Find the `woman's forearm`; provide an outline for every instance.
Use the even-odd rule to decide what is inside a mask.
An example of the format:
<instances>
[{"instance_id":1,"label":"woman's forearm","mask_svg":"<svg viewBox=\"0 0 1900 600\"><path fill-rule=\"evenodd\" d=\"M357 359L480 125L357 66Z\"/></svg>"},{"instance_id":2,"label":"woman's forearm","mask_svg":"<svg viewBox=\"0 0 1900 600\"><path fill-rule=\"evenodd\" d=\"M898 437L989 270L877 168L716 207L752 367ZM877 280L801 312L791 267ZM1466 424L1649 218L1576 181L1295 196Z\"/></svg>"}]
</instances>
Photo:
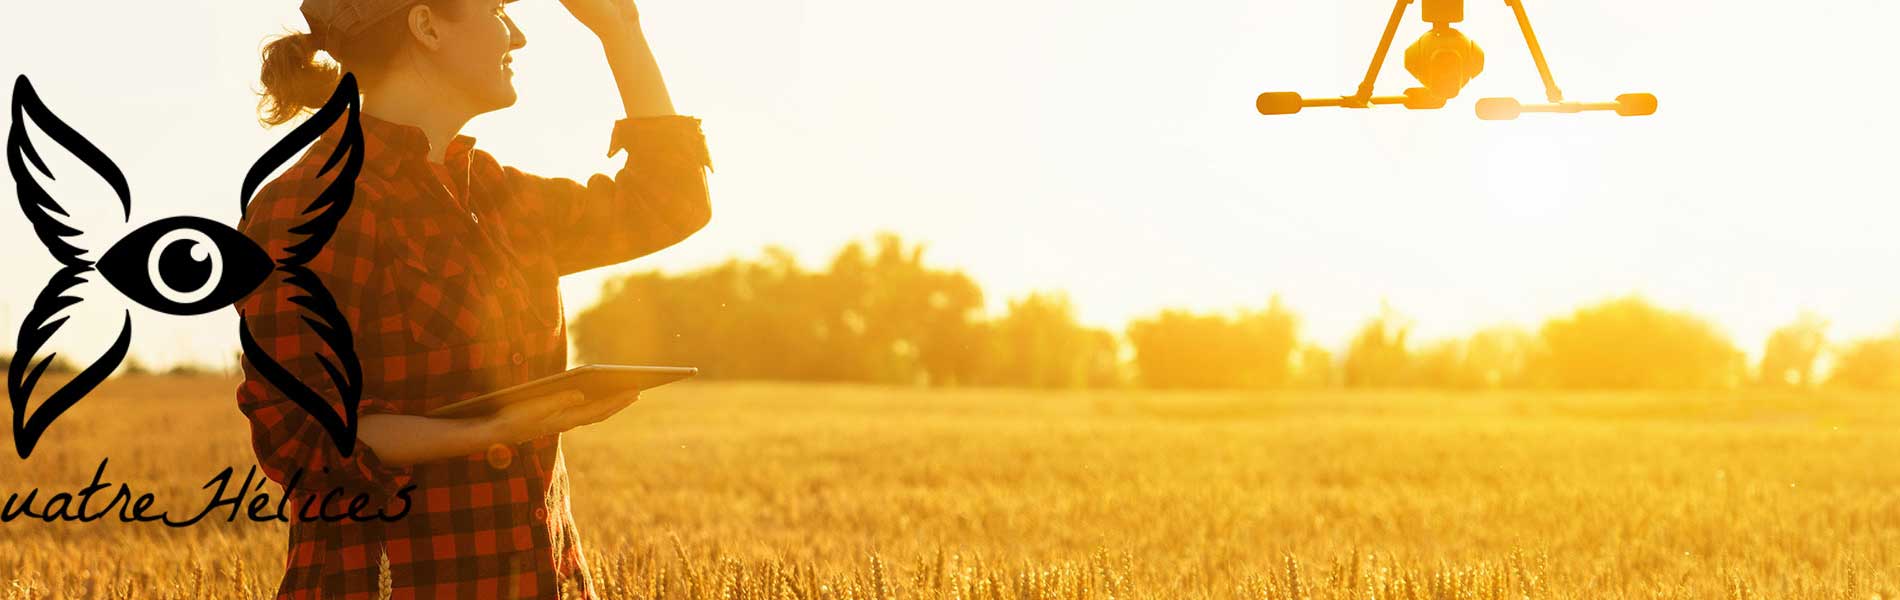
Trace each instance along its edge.
<instances>
[{"instance_id":1,"label":"woman's forearm","mask_svg":"<svg viewBox=\"0 0 1900 600\"><path fill-rule=\"evenodd\" d=\"M627 118L673 115L677 114L665 85L659 68L637 19L613 33L600 36L610 68L613 73Z\"/></svg>"},{"instance_id":2,"label":"woman's forearm","mask_svg":"<svg viewBox=\"0 0 1900 600\"><path fill-rule=\"evenodd\" d=\"M623 409L638 397L638 391L590 397L577 390L565 390L509 403L484 417L451 419L384 413L364 415L359 420L358 437L387 466L404 466L480 453L498 444L510 444L568 431L576 427L597 422Z\"/></svg>"},{"instance_id":3,"label":"woman's forearm","mask_svg":"<svg viewBox=\"0 0 1900 600\"><path fill-rule=\"evenodd\" d=\"M358 426L358 437L373 450L379 460L390 466L405 466L429 461L462 456L485 451L500 438L489 419L444 419L410 415L388 414L371 414L361 416Z\"/></svg>"}]
</instances>

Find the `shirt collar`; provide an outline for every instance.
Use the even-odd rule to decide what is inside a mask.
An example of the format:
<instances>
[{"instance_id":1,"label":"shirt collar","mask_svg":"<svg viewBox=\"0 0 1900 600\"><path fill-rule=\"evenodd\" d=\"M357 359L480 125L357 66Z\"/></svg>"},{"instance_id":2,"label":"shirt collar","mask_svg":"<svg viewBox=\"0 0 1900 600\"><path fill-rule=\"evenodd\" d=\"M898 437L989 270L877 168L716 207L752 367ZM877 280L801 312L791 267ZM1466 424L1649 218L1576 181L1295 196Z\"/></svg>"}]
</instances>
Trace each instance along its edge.
<instances>
[{"instance_id":1,"label":"shirt collar","mask_svg":"<svg viewBox=\"0 0 1900 600\"><path fill-rule=\"evenodd\" d=\"M426 163L430 147L426 135L419 127L388 121L360 112L358 122L364 139L364 168L385 178L394 176L405 162L413 161ZM457 135L450 143L444 163L457 172L465 168L476 139L466 135ZM341 134L341 128L333 128L323 138L333 145Z\"/></svg>"}]
</instances>

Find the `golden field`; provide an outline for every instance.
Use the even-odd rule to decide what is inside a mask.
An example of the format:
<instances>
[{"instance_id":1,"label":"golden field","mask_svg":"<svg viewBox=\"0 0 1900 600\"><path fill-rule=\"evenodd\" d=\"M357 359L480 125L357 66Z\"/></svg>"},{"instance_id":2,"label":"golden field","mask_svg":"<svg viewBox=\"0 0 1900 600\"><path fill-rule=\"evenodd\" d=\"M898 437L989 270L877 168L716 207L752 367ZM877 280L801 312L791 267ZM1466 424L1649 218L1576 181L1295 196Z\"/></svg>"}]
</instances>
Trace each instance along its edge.
<instances>
[{"instance_id":1,"label":"golden field","mask_svg":"<svg viewBox=\"0 0 1900 600\"><path fill-rule=\"evenodd\" d=\"M567 436L575 513L603 592L629 598L1896 598L1900 581L1900 398L1840 392L1752 391L1650 393L1317 391L1168 393L1141 390L1057 392L771 383L688 382L653 391L613 420ZM30 460L0 458L0 497L38 487L46 494L84 487L102 456L111 458L105 479L159 495L158 508L195 515L210 496L198 487L227 465L242 473L253 463L229 378L128 377L112 380L53 426ZM256 598L271 591L283 541L281 526L217 518L180 530L152 524L11 522L0 524L0 598Z\"/></svg>"}]
</instances>

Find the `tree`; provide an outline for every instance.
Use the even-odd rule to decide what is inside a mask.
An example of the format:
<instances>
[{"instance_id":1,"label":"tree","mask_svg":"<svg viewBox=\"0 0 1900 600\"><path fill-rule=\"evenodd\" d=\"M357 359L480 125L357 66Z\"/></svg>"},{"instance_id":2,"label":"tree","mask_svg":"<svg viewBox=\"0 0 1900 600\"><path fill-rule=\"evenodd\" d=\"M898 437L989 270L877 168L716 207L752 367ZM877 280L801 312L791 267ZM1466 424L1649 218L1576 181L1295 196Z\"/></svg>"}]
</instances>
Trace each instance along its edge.
<instances>
[{"instance_id":1,"label":"tree","mask_svg":"<svg viewBox=\"0 0 1900 600\"><path fill-rule=\"evenodd\" d=\"M1354 338L1348 347L1343 366L1343 383L1349 387L1386 387L1410 384L1414 365L1406 346L1411 324L1409 320L1400 315L1387 304L1382 303L1381 314L1369 321Z\"/></svg>"},{"instance_id":2,"label":"tree","mask_svg":"<svg viewBox=\"0 0 1900 600\"><path fill-rule=\"evenodd\" d=\"M1076 321L1072 304L1065 293L1033 293L1022 298L1010 301L1007 315L995 323L992 334L994 359L989 379L992 383L1040 388L1106 387L1118 384L1120 380L1116 341L1109 332L1084 327Z\"/></svg>"},{"instance_id":3,"label":"tree","mask_svg":"<svg viewBox=\"0 0 1900 600\"><path fill-rule=\"evenodd\" d=\"M1505 325L1486 328L1472 335L1465 344L1465 358L1464 375L1469 386L1484 388L1517 387L1528 384L1528 370L1537 349L1537 340L1529 332L1517 327Z\"/></svg>"},{"instance_id":4,"label":"tree","mask_svg":"<svg viewBox=\"0 0 1900 600\"><path fill-rule=\"evenodd\" d=\"M734 260L674 277L652 272L619 277L605 285L600 302L581 313L572 323L576 352L581 361L695 365L709 378L751 378L947 384L976 380L987 345L978 324L984 296L975 282L961 272L932 269L923 264L923 246L909 246L893 234L877 235L875 253L856 241L839 250L824 273L807 271L783 248L768 247L759 260Z\"/></svg>"},{"instance_id":5,"label":"tree","mask_svg":"<svg viewBox=\"0 0 1900 600\"><path fill-rule=\"evenodd\" d=\"M843 374L842 379L904 383L924 382L946 384L973 379L978 362L970 355L983 349L974 326L984 302L982 292L972 279L958 271L938 271L923 265L923 245L907 246L897 235L886 233L876 236L876 254L868 253L859 242L850 243L833 259L829 271L817 279L818 297L840 356L852 357L856 372Z\"/></svg>"},{"instance_id":6,"label":"tree","mask_svg":"<svg viewBox=\"0 0 1900 600\"><path fill-rule=\"evenodd\" d=\"M1410 356L1406 370L1400 373L1392 383L1421 387L1446 388L1468 388L1476 386L1476 377L1470 372L1465 341L1460 339L1447 339L1428 344Z\"/></svg>"},{"instance_id":7,"label":"tree","mask_svg":"<svg viewBox=\"0 0 1900 600\"><path fill-rule=\"evenodd\" d=\"M827 346L830 334L816 304L814 275L799 268L785 251L768 247L765 258L755 263L735 259L673 278L654 271L620 277L605 283L600 301L571 322L577 357L584 363L678 364L699 366L703 377L721 378L819 379L851 356L833 354Z\"/></svg>"},{"instance_id":8,"label":"tree","mask_svg":"<svg viewBox=\"0 0 1900 600\"><path fill-rule=\"evenodd\" d=\"M194 362L180 362L173 365L164 371L164 375L171 377L200 377L212 374L216 371L205 365Z\"/></svg>"},{"instance_id":9,"label":"tree","mask_svg":"<svg viewBox=\"0 0 1900 600\"><path fill-rule=\"evenodd\" d=\"M1816 361L1826 344L1825 331L1829 323L1813 313L1803 312L1796 320L1774 331L1766 342L1759 368L1758 381L1764 385L1808 387L1813 381L1813 369Z\"/></svg>"},{"instance_id":10,"label":"tree","mask_svg":"<svg viewBox=\"0 0 1900 600\"><path fill-rule=\"evenodd\" d=\"M1838 350L1828 382L1832 386L1866 389L1893 390L1900 389L1900 330L1886 336L1857 340Z\"/></svg>"},{"instance_id":11,"label":"tree","mask_svg":"<svg viewBox=\"0 0 1900 600\"><path fill-rule=\"evenodd\" d=\"M1319 388L1330 387L1338 383L1338 373L1332 353L1317 345L1307 344L1301 346L1294 358L1290 374L1289 382L1292 386L1304 388Z\"/></svg>"},{"instance_id":12,"label":"tree","mask_svg":"<svg viewBox=\"0 0 1900 600\"><path fill-rule=\"evenodd\" d=\"M1181 310L1165 310L1155 316L1132 322L1126 330L1134 350L1137 369L1143 385L1159 388L1260 388L1285 386L1292 382L1295 353L1299 347L1297 318L1276 295L1264 310L1239 312L1231 318L1215 314L1203 315Z\"/></svg>"},{"instance_id":13,"label":"tree","mask_svg":"<svg viewBox=\"0 0 1900 600\"><path fill-rule=\"evenodd\" d=\"M79 371L79 366L65 356L55 353L43 372L47 374L73 374ZM0 365L10 365L14 357L12 353L0 354ZM40 356L37 360L45 360L45 356Z\"/></svg>"},{"instance_id":14,"label":"tree","mask_svg":"<svg viewBox=\"0 0 1900 600\"><path fill-rule=\"evenodd\" d=\"M1634 295L1579 309L1571 317L1551 319L1541 328L1540 335L1545 351L1538 367L1556 386L1583 388L1703 388L1729 386L1739 382L1746 367L1742 353L1715 327L1690 313L1663 310Z\"/></svg>"}]
</instances>

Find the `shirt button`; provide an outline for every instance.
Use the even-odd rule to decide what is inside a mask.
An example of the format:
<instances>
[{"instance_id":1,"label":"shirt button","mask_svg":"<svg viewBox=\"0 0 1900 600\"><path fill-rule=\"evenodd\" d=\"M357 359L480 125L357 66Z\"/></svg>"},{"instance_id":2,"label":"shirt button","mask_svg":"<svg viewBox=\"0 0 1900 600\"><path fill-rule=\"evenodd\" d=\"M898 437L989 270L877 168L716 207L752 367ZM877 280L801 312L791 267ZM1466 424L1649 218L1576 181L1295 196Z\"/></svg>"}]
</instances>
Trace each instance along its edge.
<instances>
[{"instance_id":1,"label":"shirt button","mask_svg":"<svg viewBox=\"0 0 1900 600\"><path fill-rule=\"evenodd\" d=\"M472 211L468 214L472 222L479 224L479 218L475 212Z\"/></svg>"},{"instance_id":2,"label":"shirt button","mask_svg":"<svg viewBox=\"0 0 1900 600\"><path fill-rule=\"evenodd\" d=\"M496 280L496 284L499 289L506 289L509 284L508 278L504 277L498 277Z\"/></svg>"},{"instance_id":3,"label":"shirt button","mask_svg":"<svg viewBox=\"0 0 1900 600\"><path fill-rule=\"evenodd\" d=\"M512 354L510 358L511 362L516 365L521 365L525 362L525 358L522 354L517 352Z\"/></svg>"},{"instance_id":4,"label":"shirt button","mask_svg":"<svg viewBox=\"0 0 1900 600\"><path fill-rule=\"evenodd\" d=\"M535 519L539 521L543 521L547 519L547 510L543 507L538 507L532 510L532 514Z\"/></svg>"},{"instance_id":5,"label":"shirt button","mask_svg":"<svg viewBox=\"0 0 1900 600\"><path fill-rule=\"evenodd\" d=\"M492 444L488 449L486 453L486 458L489 465L496 470L506 469L512 462L514 452L512 448L506 445L500 444Z\"/></svg>"}]
</instances>

